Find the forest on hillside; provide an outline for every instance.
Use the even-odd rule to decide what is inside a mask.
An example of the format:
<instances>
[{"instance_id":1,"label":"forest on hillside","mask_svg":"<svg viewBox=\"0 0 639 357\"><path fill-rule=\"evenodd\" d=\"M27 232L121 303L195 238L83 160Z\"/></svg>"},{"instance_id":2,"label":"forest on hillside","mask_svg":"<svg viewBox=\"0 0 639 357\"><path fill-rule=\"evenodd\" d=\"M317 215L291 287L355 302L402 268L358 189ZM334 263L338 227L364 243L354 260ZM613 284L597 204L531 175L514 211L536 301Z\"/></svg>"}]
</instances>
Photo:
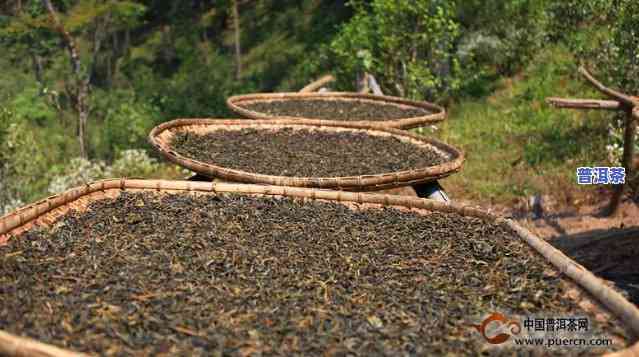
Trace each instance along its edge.
<instances>
[{"instance_id":1,"label":"forest on hillside","mask_svg":"<svg viewBox=\"0 0 639 357\"><path fill-rule=\"evenodd\" d=\"M173 166L160 164L148 147L147 136L152 127L167 120L191 117L230 117L225 101L230 95L257 92L296 91L319 76L330 72L338 78L333 89L351 91L362 72L374 74L386 94L439 103L463 111L465 101L479 101L494 95L506 79L527 80L520 75L544 53L568 53L568 56L545 55L543 65L556 61L562 66L560 82L567 80L578 81L576 66L586 64L612 87L639 94L639 2L632 0L348 0L5 0L0 3L0 131L0 214L23 204L82 183L104 177L184 178L186 173ZM613 160L618 159L619 121L611 120L612 126L598 127ZM534 169L540 156L523 156ZM530 102L536 87L521 95ZM570 90L593 94L582 87ZM540 121L534 113L526 120ZM468 114L459 120L474 120Z\"/></svg>"}]
</instances>

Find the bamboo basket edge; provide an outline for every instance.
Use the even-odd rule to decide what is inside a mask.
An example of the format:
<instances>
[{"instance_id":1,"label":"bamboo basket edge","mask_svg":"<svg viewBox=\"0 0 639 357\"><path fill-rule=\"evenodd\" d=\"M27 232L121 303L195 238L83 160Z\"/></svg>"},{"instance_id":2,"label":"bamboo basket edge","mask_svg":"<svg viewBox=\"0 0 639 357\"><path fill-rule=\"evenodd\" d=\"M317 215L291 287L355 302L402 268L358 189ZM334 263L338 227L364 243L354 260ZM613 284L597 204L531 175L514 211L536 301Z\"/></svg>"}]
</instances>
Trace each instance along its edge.
<instances>
[{"instance_id":1,"label":"bamboo basket edge","mask_svg":"<svg viewBox=\"0 0 639 357\"><path fill-rule=\"evenodd\" d=\"M229 193L252 194L330 200L341 202L370 203L386 206L401 206L409 208L419 208L432 211L451 212L496 222L503 222L516 232L525 242L579 286L593 296L625 324L633 335L632 346L609 355L617 357L635 356L639 349L639 343L635 343L639 334L639 310L620 294L604 284L602 280L549 244L512 220L476 208L450 203L445 203L413 197L337 191L292 187L249 185L232 183L129 179L122 178L98 181L77 187L26 206L0 218L0 244L3 236L56 208L66 205L86 195L96 192L117 189L122 190L131 189L154 190L160 192L169 190L220 193ZM12 335L0 330L0 351L15 356L27 355L61 357L82 355L33 340Z\"/></svg>"}]
</instances>

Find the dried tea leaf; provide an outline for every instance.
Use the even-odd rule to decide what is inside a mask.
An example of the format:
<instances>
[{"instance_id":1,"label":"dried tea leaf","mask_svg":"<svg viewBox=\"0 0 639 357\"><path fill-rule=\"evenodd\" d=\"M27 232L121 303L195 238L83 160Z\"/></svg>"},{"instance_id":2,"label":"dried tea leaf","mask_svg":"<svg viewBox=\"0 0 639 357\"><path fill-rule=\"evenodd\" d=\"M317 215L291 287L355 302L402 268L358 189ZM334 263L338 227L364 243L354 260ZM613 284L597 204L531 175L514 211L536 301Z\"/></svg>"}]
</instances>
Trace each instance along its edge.
<instances>
[{"instance_id":1,"label":"dried tea leaf","mask_svg":"<svg viewBox=\"0 0 639 357\"><path fill-rule=\"evenodd\" d=\"M306 99L300 99L275 100L267 102L255 102L242 104L246 109L275 116L284 116L317 119L353 121L368 120L388 120L408 118L424 116L432 113L422 108L412 107L402 107L386 104L380 102L345 100L322 100L305 98Z\"/></svg>"},{"instance_id":2,"label":"dried tea leaf","mask_svg":"<svg viewBox=\"0 0 639 357\"><path fill-rule=\"evenodd\" d=\"M318 130L284 128L276 130L247 128L240 130L221 130L201 135L186 132L176 133L172 140L171 145L177 152L187 157L229 168L269 175L307 177L328 177L376 174L430 167L442 163L445 159L429 147L401 141L393 137L370 135L364 132L337 132Z\"/></svg>"},{"instance_id":3,"label":"dried tea leaf","mask_svg":"<svg viewBox=\"0 0 639 357\"><path fill-rule=\"evenodd\" d=\"M493 311L509 311L515 314L584 315L584 310L566 298L561 276L547 275L548 265L505 226L451 213L433 213L426 217L393 208L352 210L339 203L231 195L198 195L123 192L119 197L93 202L85 213L73 212L58 222L55 229L30 230L0 248L0 329L91 354L124 355L361 355L477 355L484 345L480 336L467 324L470 318ZM592 332L601 335L617 332L613 323L591 319ZM623 347L622 343L596 350L579 350L579 353L596 355ZM522 352L506 347L504 356ZM547 350L532 351L543 355Z\"/></svg>"}]
</instances>

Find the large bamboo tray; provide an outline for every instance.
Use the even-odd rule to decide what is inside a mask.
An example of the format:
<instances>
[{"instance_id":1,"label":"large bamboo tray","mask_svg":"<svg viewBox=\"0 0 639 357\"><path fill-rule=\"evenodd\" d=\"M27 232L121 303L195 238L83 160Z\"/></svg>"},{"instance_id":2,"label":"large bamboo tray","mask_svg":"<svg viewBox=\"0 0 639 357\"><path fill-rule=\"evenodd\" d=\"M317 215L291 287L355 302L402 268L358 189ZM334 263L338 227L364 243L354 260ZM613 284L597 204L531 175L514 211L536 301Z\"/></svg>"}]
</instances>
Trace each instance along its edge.
<instances>
[{"instance_id":1,"label":"large bamboo tray","mask_svg":"<svg viewBox=\"0 0 639 357\"><path fill-rule=\"evenodd\" d=\"M312 93L304 92L283 92L281 93L263 93L233 96L227 99L227 106L235 112L247 118L254 119L291 119L304 121L318 119L286 116L275 116L260 112L253 111L243 107L247 104L258 102L266 102L307 99L333 101L356 101L374 103L381 103L387 105L392 105L401 108L415 108L424 109L432 113L423 116L394 119L379 118L379 120L343 121L334 121L338 123L350 123L362 126L371 126L404 129L408 129L430 125L445 120L447 115L445 109L432 103L413 101L397 97L358 93L346 92L325 92L321 93L311 92Z\"/></svg>"},{"instance_id":2,"label":"large bamboo tray","mask_svg":"<svg viewBox=\"0 0 639 357\"><path fill-rule=\"evenodd\" d=\"M347 192L288 187L249 185L207 182L144 180L113 179L91 183L48 198L27 206L0 218L0 246L31 228L50 226L71 210L85 210L90 203L100 199L117 197L124 191L143 191L164 194L180 192L207 195L221 193L232 193L246 195L259 195L277 197L289 197L313 200L325 200L342 203L355 210L362 206L370 208L393 207L400 209L409 210L425 215L432 211L452 212L510 226L532 249L543 256L555 268L573 281L566 280L567 284L577 283L577 290L588 292L572 298L580 301L580 306L587 310L617 317L636 340L639 335L639 309L584 268L544 241L512 221L474 208L411 197ZM78 354L30 339L0 331L0 355L15 356L78 356ZM636 356L639 351L639 343L627 349L610 355L616 356Z\"/></svg>"},{"instance_id":3,"label":"large bamboo tray","mask_svg":"<svg viewBox=\"0 0 639 357\"><path fill-rule=\"evenodd\" d=\"M316 120L302 122L284 119L274 120L252 120L198 119L180 119L164 123L154 128L148 137L153 147L168 160L202 175L213 178L220 178L228 181L258 184L299 187L336 189L348 191L378 191L439 180L459 171L464 160L464 155L460 150L439 141L396 129L374 128L358 125ZM219 130L240 130L245 128L274 129L288 128L297 129L310 129L330 131L345 131L364 132L370 135L389 136L421 146L428 146L440 154L446 161L439 165L411 170L358 176L328 177L291 177L267 175L222 167L210 162L201 162L177 153L170 145L173 134L185 131L202 134Z\"/></svg>"}]
</instances>

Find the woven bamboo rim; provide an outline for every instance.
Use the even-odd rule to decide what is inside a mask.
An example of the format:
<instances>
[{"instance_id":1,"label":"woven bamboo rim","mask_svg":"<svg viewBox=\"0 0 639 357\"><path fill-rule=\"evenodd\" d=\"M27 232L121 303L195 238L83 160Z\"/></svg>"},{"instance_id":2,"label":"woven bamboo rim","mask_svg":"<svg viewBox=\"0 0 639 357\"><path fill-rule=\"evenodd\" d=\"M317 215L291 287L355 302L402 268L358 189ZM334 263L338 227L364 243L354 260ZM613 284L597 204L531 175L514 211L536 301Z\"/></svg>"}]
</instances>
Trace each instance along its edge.
<instances>
[{"instance_id":1,"label":"woven bamboo rim","mask_svg":"<svg viewBox=\"0 0 639 357\"><path fill-rule=\"evenodd\" d=\"M336 189L351 191L376 191L434 181L448 176L460 170L465 157L460 150L439 141L396 129L384 128L371 128L364 125L346 124L339 122L316 120L303 122L285 119L271 120L251 120L197 119L179 119L164 123L154 128L148 137L153 147L162 155L169 160L204 176L221 178L229 181L270 185ZM199 133L220 130L235 130L243 128L271 128L275 129L284 128L301 128L334 131L363 131L369 135L390 136L419 145L428 146L438 152L442 157L449 156L449 160L436 166L396 172L356 176L332 177L291 177L267 175L226 168L188 158L173 150L169 144L175 132L186 131Z\"/></svg>"},{"instance_id":2,"label":"woven bamboo rim","mask_svg":"<svg viewBox=\"0 0 639 357\"><path fill-rule=\"evenodd\" d=\"M9 238L37 226L49 226L70 210L81 206L80 201L84 200L84 206L93 201L107 197L117 197L123 190L161 192L186 192L200 194L230 193L334 201L346 204L373 205L380 207L396 207L401 209L452 212L497 223L504 223L510 227L529 245L546 259L560 272L564 274L593 297L624 323L635 342L639 336L639 309L589 271L546 242L511 220L478 209L451 203L445 203L413 197L310 189L293 187L249 185L228 183L150 180L111 179L92 183L50 197L27 206L0 218L0 245L6 244ZM37 356L64 357L81 355L26 338L16 336L0 331L0 355L5 354L9 356ZM636 356L639 351L639 343L629 348L609 355L619 357Z\"/></svg>"},{"instance_id":3,"label":"woven bamboo rim","mask_svg":"<svg viewBox=\"0 0 639 357\"><path fill-rule=\"evenodd\" d=\"M361 126L394 128L401 129L408 129L425 126L440 122L446 119L447 115L445 109L433 103L413 101L397 97L359 93L347 92L326 92L322 93L310 92L285 92L281 93L263 93L233 96L227 99L227 106L233 111L247 118L254 119L285 119L302 121L319 119L294 117L288 116L275 116L264 113L252 111L243 107L243 105L256 102L266 102L286 100L313 99L327 100L360 101L380 103L387 105L392 105L401 108L411 107L415 108L424 109L432 113L424 116L404 118L400 119L392 119L378 118L381 120L372 120L352 121L334 120L338 123L350 123Z\"/></svg>"}]
</instances>

